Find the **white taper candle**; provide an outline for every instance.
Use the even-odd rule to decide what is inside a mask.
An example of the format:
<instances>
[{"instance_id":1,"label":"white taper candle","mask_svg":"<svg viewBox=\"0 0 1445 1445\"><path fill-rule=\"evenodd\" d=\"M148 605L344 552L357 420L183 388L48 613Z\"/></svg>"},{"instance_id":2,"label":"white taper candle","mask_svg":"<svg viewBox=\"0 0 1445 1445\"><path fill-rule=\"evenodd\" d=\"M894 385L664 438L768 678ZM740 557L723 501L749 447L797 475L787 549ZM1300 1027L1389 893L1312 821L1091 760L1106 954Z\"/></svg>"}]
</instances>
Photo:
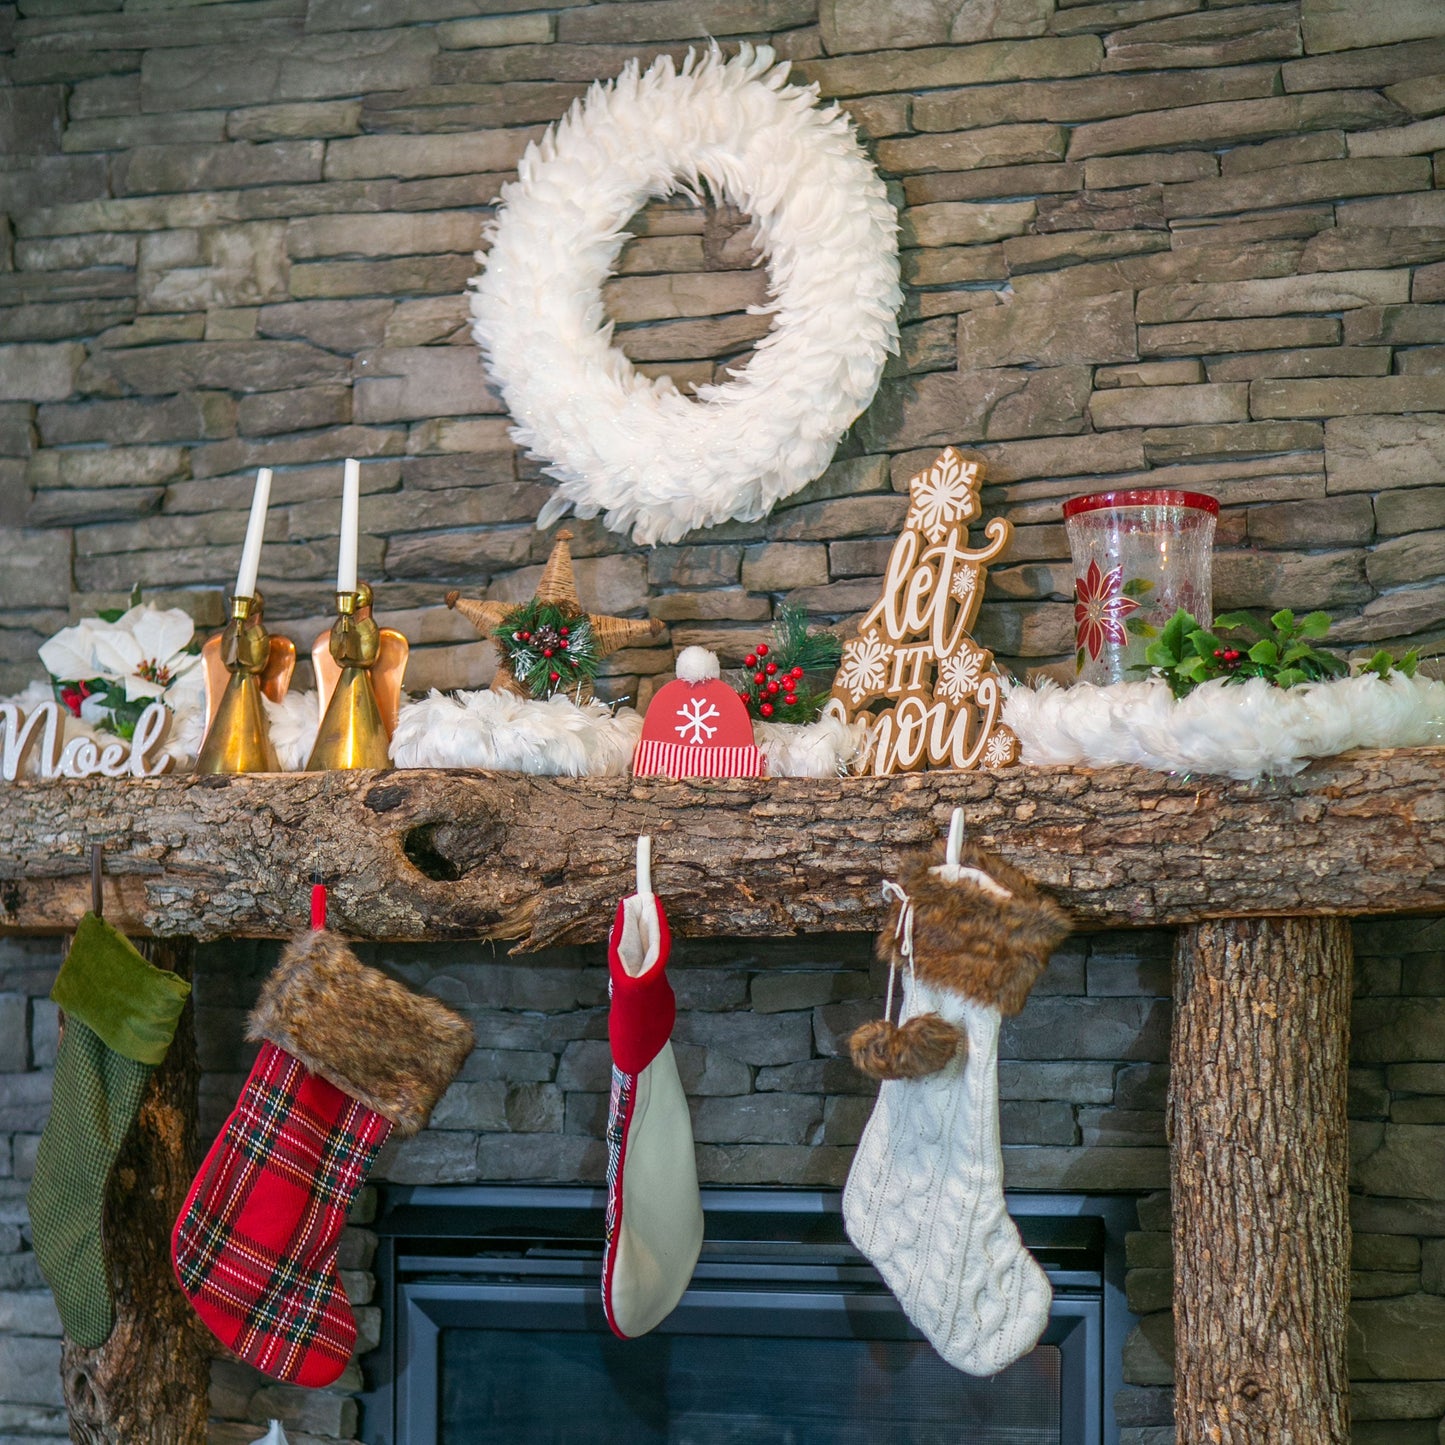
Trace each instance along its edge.
<instances>
[{"instance_id":1,"label":"white taper candle","mask_svg":"<svg viewBox=\"0 0 1445 1445\"><path fill-rule=\"evenodd\" d=\"M355 459L346 459L344 469L337 588L337 593L354 593L357 589L357 560L359 517L359 462Z\"/></svg>"},{"instance_id":2,"label":"white taper candle","mask_svg":"<svg viewBox=\"0 0 1445 1445\"><path fill-rule=\"evenodd\" d=\"M268 507L272 476L271 469L263 467L257 473L247 528L235 588L234 597L254 597Z\"/></svg>"}]
</instances>

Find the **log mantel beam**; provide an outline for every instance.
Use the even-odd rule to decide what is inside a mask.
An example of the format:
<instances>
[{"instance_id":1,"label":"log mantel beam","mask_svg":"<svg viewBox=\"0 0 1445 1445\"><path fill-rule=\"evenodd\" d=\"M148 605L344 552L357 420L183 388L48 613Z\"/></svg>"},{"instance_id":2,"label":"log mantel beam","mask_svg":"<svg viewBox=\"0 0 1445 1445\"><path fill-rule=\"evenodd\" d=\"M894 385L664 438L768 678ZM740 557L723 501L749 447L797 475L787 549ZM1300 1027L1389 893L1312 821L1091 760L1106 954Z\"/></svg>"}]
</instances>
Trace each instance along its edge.
<instances>
[{"instance_id":1,"label":"log mantel beam","mask_svg":"<svg viewBox=\"0 0 1445 1445\"><path fill-rule=\"evenodd\" d=\"M954 805L964 806L971 838L996 850L1051 889L1082 927L1173 925L1227 917L1425 912L1445 908L1445 748L1352 754L1317 764L1293 778L1251 783L1168 776L1140 769L1016 768L994 773L927 773L891 779L693 781L548 779L467 771L413 770L0 785L0 933L68 930L89 904L88 846L104 845L107 917L139 935L284 937L306 921L308 885L316 872L332 885L332 925L354 937L399 941L492 938L530 949L602 938L618 896L632 887L633 837L644 830L655 835L655 878L677 932L692 935L768 935L874 929L882 920L878 887L902 851L937 840Z\"/></svg>"}]
</instances>

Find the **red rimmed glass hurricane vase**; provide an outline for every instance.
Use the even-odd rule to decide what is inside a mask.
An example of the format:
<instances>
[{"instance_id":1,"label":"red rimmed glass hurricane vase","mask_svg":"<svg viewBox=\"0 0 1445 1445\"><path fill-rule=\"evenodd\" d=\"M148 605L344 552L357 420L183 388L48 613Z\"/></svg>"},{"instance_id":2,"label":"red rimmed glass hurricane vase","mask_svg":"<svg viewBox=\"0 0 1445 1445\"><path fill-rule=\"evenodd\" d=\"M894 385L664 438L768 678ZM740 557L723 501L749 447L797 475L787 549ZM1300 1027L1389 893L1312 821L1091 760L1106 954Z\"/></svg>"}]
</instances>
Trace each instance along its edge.
<instances>
[{"instance_id":1,"label":"red rimmed glass hurricane vase","mask_svg":"<svg viewBox=\"0 0 1445 1445\"><path fill-rule=\"evenodd\" d=\"M1138 678L1127 669L1144 661L1145 650L1180 606L1205 623L1212 621L1211 556L1219 503L1211 496L1183 491L1154 489L1113 491L1074 498L1064 504L1063 513L1074 566L1074 610L1076 629L1076 669L1079 680L1101 685Z\"/></svg>"}]
</instances>

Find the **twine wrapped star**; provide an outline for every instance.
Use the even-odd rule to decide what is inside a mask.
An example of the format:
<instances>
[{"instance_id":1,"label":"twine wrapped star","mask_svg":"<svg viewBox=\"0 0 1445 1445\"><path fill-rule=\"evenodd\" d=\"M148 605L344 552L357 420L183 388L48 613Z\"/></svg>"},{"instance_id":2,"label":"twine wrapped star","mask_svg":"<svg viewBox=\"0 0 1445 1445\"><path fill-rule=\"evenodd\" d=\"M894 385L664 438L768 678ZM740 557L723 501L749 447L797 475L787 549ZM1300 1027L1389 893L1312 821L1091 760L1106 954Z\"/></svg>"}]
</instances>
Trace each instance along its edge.
<instances>
[{"instance_id":1,"label":"twine wrapped star","mask_svg":"<svg viewBox=\"0 0 1445 1445\"><path fill-rule=\"evenodd\" d=\"M585 619L590 624L594 654L600 660L626 646L653 640L664 630L664 623L656 618L632 619L585 612L578 594L570 549L571 531L560 531L535 592L535 602L558 608L568 618ZM448 592L445 603L469 619L484 638L495 643L495 633L519 607L519 603L465 598L457 591ZM499 645L499 664L490 688L523 697L535 696L516 676L506 654ZM583 678L569 694L580 702L592 697L591 682Z\"/></svg>"}]
</instances>

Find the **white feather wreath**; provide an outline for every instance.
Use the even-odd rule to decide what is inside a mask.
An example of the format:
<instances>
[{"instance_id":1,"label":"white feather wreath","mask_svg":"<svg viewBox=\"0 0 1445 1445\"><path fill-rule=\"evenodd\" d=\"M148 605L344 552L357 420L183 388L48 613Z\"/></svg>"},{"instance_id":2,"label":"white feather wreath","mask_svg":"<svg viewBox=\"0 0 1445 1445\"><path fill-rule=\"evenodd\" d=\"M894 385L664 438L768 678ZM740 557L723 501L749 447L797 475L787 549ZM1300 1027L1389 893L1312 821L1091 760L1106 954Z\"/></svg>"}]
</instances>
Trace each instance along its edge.
<instances>
[{"instance_id":1,"label":"white feather wreath","mask_svg":"<svg viewBox=\"0 0 1445 1445\"><path fill-rule=\"evenodd\" d=\"M1382 679L1372 673L1281 690L1256 677L1238 685L1219 680L1204 684L1176 702L1163 680L1101 686L1077 684L1066 690L1048 682L1035 689L1015 687L1008 696L1001 716L1020 739L1023 761L1032 764L1137 764L1165 771L1219 773L1238 779L1299 772L1311 758L1329 757L1356 747L1379 748L1419 746L1445 742L1445 682L1393 673Z\"/></svg>"},{"instance_id":2,"label":"white feather wreath","mask_svg":"<svg viewBox=\"0 0 1445 1445\"><path fill-rule=\"evenodd\" d=\"M676 541L689 531L731 519L756 520L825 470L840 436L873 398L887 355L897 349L900 293L895 211L843 112L817 106L817 88L786 85L788 69L769 48L745 45L727 62L716 48L677 67L665 56L641 73L634 61L612 83L599 83L520 160L518 181L506 187L471 301L474 334L513 414L515 439L545 461L559 485L537 520L545 527L572 507L643 544ZM622 225L649 199L681 190L697 193L703 184L752 216L768 270L774 327L729 382L700 387L694 402L667 378L645 379L614 345L600 290L628 236Z\"/></svg>"}]
</instances>

